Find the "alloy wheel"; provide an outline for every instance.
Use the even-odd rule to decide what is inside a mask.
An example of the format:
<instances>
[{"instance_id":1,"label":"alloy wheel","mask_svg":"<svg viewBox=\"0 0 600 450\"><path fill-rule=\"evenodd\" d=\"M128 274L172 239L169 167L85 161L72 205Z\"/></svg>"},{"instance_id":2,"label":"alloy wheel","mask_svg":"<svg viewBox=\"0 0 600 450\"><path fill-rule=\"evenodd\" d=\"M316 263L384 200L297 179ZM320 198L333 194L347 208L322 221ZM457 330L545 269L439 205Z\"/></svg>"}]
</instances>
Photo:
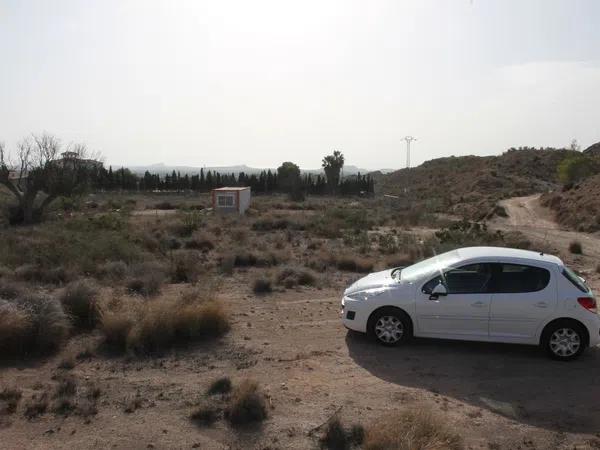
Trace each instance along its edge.
<instances>
[{"instance_id":1,"label":"alloy wheel","mask_svg":"<svg viewBox=\"0 0 600 450\"><path fill-rule=\"evenodd\" d=\"M376 337L384 343L391 344L398 342L402 337L404 333L404 327L401 320L397 317L393 316L381 316L376 323L374 329Z\"/></svg>"}]
</instances>

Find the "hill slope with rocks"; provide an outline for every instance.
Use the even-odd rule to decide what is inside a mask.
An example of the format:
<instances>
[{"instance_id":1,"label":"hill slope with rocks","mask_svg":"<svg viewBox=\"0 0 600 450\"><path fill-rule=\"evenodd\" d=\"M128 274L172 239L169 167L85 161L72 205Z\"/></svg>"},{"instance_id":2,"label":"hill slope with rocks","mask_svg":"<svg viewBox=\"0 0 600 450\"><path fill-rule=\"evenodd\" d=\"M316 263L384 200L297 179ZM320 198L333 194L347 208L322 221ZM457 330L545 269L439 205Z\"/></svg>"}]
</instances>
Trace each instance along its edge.
<instances>
[{"instance_id":1,"label":"hill slope with rocks","mask_svg":"<svg viewBox=\"0 0 600 450\"><path fill-rule=\"evenodd\" d=\"M509 150L498 156L476 156L446 157L428 161L417 167L398 171L378 177L377 182L378 193L400 196L399 203L408 208L420 207L430 212L458 215L471 220L481 220L493 213L499 200L510 197L523 196L552 190L558 187L557 165L567 157L579 153L571 150L522 148Z\"/></svg>"}]
</instances>

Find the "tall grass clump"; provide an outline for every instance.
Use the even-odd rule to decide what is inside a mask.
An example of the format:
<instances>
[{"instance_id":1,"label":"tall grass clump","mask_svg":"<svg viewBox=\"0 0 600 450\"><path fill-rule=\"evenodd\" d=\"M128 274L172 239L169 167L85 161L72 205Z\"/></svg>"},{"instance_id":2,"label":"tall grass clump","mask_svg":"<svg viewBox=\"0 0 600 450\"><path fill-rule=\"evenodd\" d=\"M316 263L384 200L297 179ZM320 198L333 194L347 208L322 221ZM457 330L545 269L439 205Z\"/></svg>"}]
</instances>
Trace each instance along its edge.
<instances>
[{"instance_id":1,"label":"tall grass clump","mask_svg":"<svg viewBox=\"0 0 600 450\"><path fill-rule=\"evenodd\" d=\"M117 351L129 351L140 354L149 354L163 351L174 346L187 344L195 341L216 338L226 333L230 327L229 319L222 305L213 300L190 302L180 298L160 298L149 302L124 302L113 308L108 307L102 311L100 327L107 345Z\"/></svg>"},{"instance_id":2,"label":"tall grass clump","mask_svg":"<svg viewBox=\"0 0 600 450\"><path fill-rule=\"evenodd\" d=\"M448 425L427 411L410 411L398 412L384 416L366 429L363 449L368 450L382 450L386 449L403 450L459 450L463 449L460 437L450 429Z\"/></svg>"},{"instance_id":3,"label":"tall grass clump","mask_svg":"<svg viewBox=\"0 0 600 450\"><path fill-rule=\"evenodd\" d=\"M99 315L98 304L99 288L89 280L79 280L68 285L59 297L64 309L70 316L75 326L82 328L92 328L96 325Z\"/></svg>"},{"instance_id":4,"label":"tall grass clump","mask_svg":"<svg viewBox=\"0 0 600 450\"><path fill-rule=\"evenodd\" d=\"M232 425L237 426L242 426L254 423L261 422L267 418L267 409L264 395L260 390L258 385L255 381L249 380L244 380L233 391L226 413L227 418Z\"/></svg>"}]
</instances>

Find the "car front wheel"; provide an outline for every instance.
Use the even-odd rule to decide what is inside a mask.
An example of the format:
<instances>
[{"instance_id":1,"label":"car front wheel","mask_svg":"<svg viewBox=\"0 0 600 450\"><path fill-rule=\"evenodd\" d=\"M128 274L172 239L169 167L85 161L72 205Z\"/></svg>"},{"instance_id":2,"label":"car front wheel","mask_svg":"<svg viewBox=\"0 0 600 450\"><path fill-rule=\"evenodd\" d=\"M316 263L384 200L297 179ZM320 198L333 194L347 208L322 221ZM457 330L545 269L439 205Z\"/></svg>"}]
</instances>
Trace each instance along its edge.
<instances>
[{"instance_id":1,"label":"car front wheel","mask_svg":"<svg viewBox=\"0 0 600 450\"><path fill-rule=\"evenodd\" d=\"M404 342L410 338L411 333L410 320L405 313L398 309L394 308L383 308L375 313L369 320L369 332L380 344L391 346Z\"/></svg>"},{"instance_id":2,"label":"car front wheel","mask_svg":"<svg viewBox=\"0 0 600 450\"><path fill-rule=\"evenodd\" d=\"M545 329L542 345L548 354L554 359L565 361L576 359L582 353L585 348L585 333L581 325L572 321L560 321L550 326L546 331Z\"/></svg>"}]
</instances>

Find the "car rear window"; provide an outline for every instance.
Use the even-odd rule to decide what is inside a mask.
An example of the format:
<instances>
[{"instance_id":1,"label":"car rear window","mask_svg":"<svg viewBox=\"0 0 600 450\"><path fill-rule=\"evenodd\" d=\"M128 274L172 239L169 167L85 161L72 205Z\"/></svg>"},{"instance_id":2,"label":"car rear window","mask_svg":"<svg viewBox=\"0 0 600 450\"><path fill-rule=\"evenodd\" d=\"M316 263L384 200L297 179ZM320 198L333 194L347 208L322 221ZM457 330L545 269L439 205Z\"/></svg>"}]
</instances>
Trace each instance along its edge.
<instances>
[{"instance_id":1,"label":"car rear window","mask_svg":"<svg viewBox=\"0 0 600 450\"><path fill-rule=\"evenodd\" d=\"M589 288L585 283L576 273L567 267L563 267L562 272L563 276L564 276L576 287L581 291L587 293L591 290Z\"/></svg>"}]
</instances>

